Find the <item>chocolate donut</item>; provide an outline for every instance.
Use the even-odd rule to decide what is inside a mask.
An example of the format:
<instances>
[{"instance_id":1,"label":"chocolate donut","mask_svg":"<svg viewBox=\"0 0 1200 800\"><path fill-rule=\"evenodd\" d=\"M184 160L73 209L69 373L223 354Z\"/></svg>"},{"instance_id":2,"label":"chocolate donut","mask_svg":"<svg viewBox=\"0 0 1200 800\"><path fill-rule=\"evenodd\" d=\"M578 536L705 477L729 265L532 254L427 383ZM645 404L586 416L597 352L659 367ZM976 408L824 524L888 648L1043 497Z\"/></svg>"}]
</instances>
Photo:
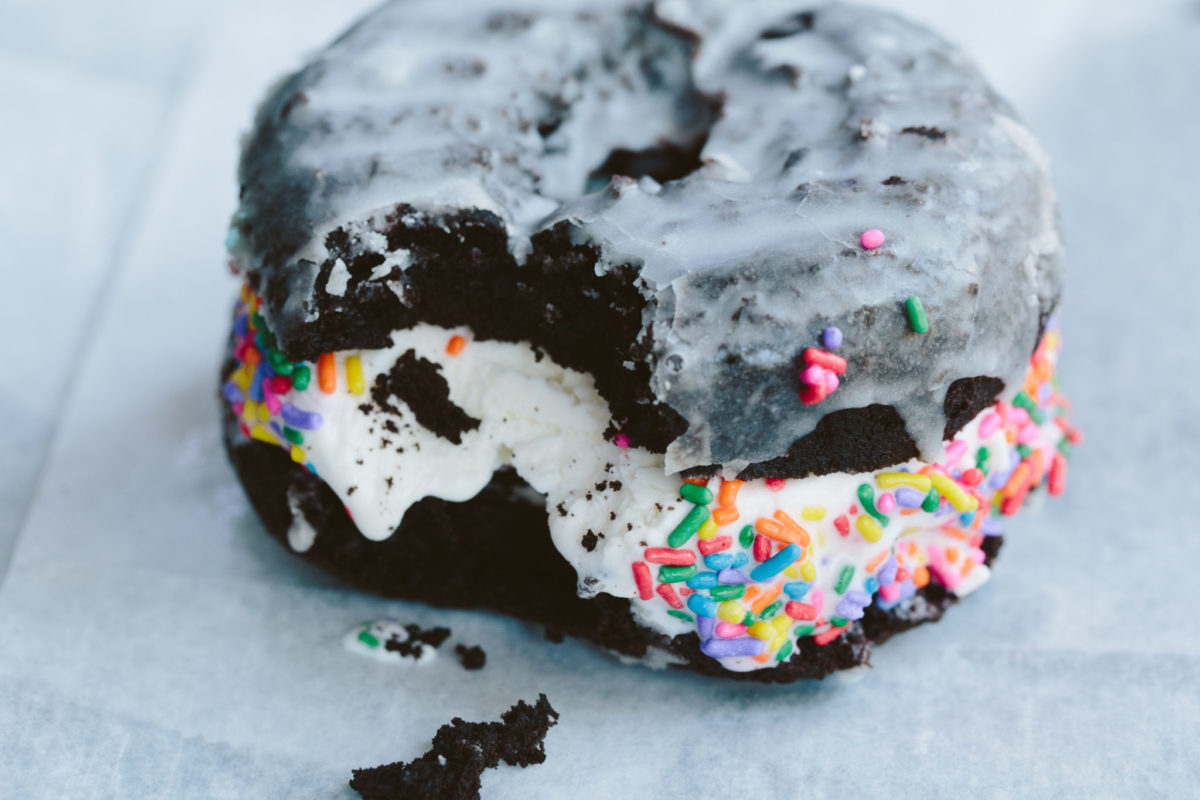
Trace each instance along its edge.
<instances>
[{"instance_id":1,"label":"chocolate donut","mask_svg":"<svg viewBox=\"0 0 1200 800\"><path fill-rule=\"evenodd\" d=\"M496 608L592 640L625 656L769 682L816 676L865 663L872 643L940 613L986 580L1000 541L999 517L1014 514L1035 487L1061 492L1074 431L1053 378L1062 253L1047 162L1033 137L962 54L929 31L890 14L840 4L805 11L780 3L663 2L636 4L467 1L449 7L397 1L379 8L269 93L243 146L240 199L228 238L232 267L244 278L224 380L227 450L265 527L306 558L371 591L445 605Z\"/></svg>"}]
</instances>

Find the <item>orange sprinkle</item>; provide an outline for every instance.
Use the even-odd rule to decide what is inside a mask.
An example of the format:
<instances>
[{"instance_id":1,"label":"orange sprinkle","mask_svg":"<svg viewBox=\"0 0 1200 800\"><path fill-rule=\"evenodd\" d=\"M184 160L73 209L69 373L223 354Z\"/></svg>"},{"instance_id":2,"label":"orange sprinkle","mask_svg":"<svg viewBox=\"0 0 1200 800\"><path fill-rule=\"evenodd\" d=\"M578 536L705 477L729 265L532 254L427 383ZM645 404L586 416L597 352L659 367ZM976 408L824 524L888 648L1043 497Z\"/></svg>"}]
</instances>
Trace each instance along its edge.
<instances>
[{"instance_id":1,"label":"orange sprinkle","mask_svg":"<svg viewBox=\"0 0 1200 800\"><path fill-rule=\"evenodd\" d=\"M446 347L446 353L452 356L456 356L460 354L466 345L466 339L459 335L453 335L450 339Z\"/></svg>"},{"instance_id":2,"label":"orange sprinkle","mask_svg":"<svg viewBox=\"0 0 1200 800\"><path fill-rule=\"evenodd\" d=\"M739 491L743 482L740 480L731 480L723 482L719 491L718 500L718 505L722 507L731 507L735 505Z\"/></svg>"},{"instance_id":3,"label":"orange sprinkle","mask_svg":"<svg viewBox=\"0 0 1200 800\"><path fill-rule=\"evenodd\" d=\"M774 515L775 519L782 523L787 532L791 534L794 541L804 547L808 547L811 541L808 532L786 513L781 510L777 510Z\"/></svg>"},{"instance_id":4,"label":"orange sprinkle","mask_svg":"<svg viewBox=\"0 0 1200 800\"><path fill-rule=\"evenodd\" d=\"M751 586L747 588L743 597L744 600L749 601L758 595L760 590L758 586Z\"/></svg>"},{"instance_id":5,"label":"orange sprinkle","mask_svg":"<svg viewBox=\"0 0 1200 800\"><path fill-rule=\"evenodd\" d=\"M1027 461L1022 461L1014 470L1008 481L1002 490L1002 495L1012 496L1019 492L1026 484L1030 476L1031 468Z\"/></svg>"},{"instance_id":6,"label":"orange sprinkle","mask_svg":"<svg viewBox=\"0 0 1200 800\"><path fill-rule=\"evenodd\" d=\"M251 346L246 348L243 360L245 364L250 366L251 370L258 365L261 360L261 352L255 347Z\"/></svg>"},{"instance_id":7,"label":"orange sprinkle","mask_svg":"<svg viewBox=\"0 0 1200 800\"><path fill-rule=\"evenodd\" d=\"M866 563L864 568L866 572L874 572L877 567L879 567L888 556L890 552L889 550L883 550Z\"/></svg>"},{"instance_id":8,"label":"orange sprinkle","mask_svg":"<svg viewBox=\"0 0 1200 800\"><path fill-rule=\"evenodd\" d=\"M954 563L958 561L959 553L958 548L953 546L948 546L945 550L945 554L947 559L950 563Z\"/></svg>"},{"instance_id":9,"label":"orange sprinkle","mask_svg":"<svg viewBox=\"0 0 1200 800\"><path fill-rule=\"evenodd\" d=\"M909 516L920 512L922 510L919 508L907 508L901 510L900 514L905 516Z\"/></svg>"},{"instance_id":10,"label":"orange sprinkle","mask_svg":"<svg viewBox=\"0 0 1200 800\"><path fill-rule=\"evenodd\" d=\"M1015 444L1017 436L1017 434L1015 430L1011 428L1005 430L1006 439L1009 444Z\"/></svg>"},{"instance_id":11,"label":"orange sprinkle","mask_svg":"<svg viewBox=\"0 0 1200 800\"><path fill-rule=\"evenodd\" d=\"M761 663L765 663L769 659L770 655L769 653L762 653L753 657L755 661Z\"/></svg>"},{"instance_id":12,"label":"orange sprinkle","mask_svg":"<svg viewBox=\"0 0 1200 800\"><path fill-rule=\"evenodd\" d=\"M919 565L912 570L912 578L916 588L922 588L928 584L930 578L928 570L925 566Z\"/></svg>"},{"instance_id":13,"label":"orange sprinkle","mask_svg":"<svg viewBox=\"0 0 1200 800\"><path fill-rule=\"evenodd\" d=\"M960 528L952 525L946 525L941 529L946 535L960 541L966 541L970 538L968 534Z\"/></svg>"},{"instance_id":14,"label":"orange sprinkle","mask_svg":"<svg viewBox=\"0 0 1200 800\"><path fill-rule=\"evenodd\" d=\"M1044 475L1044 459L1041 449L1035 449L1031 455L1033 471L1032 484L1036 485L1040 483Z\"/></svg>"},{"instance_id":15,"label":"orange sprinkle","mask_svg":"<svg viewBox=\"0 0 1200 800\"><path fill-rule=\"evenodd\" d=\"M335 393L337 383L335 358L333 353L324 353L319 356L317 361L319 386L322 392L329 394Z\"/></svg>"},{"instance_id":16,"label":"orange sprinkle","mask_svg":"<svg viewBox=\"0 0 1200 800\"><path fill-rule=\"evenodd\" d=\"M965 578L975 567L977 562L972 559L967 559L964 564L961 570L960 575Z\"/></svg>"},{"instance_id":17,"label":"orange sprinkle","mask_svg":"<svg viewBox=\"0 0 1200 800\"><path fill-rule=\"evenodd\" d=\"M725 525L737 520L739 517L739 513L737 509L732 507L721 507L712 511L712 519L718 525Z\"/></svg>"},{"instance_id":18,"label":"orange sprinkle","mask_svg":"<svg viewBox=\"0 0 1200 800\"><path fill-rule=\"evenodd\" d=\"M755 529L760 533L774 539L780 540L784 532L783 527L780 523L765 517L759 517L755 524Z\"/></svg>"},{"instance_id":19,"label":"orange sprinkle","mask_svg":"<svg viewBox=\"0 0 1200 800\"><path fill-rule=\"evenodd\" d=\"M684 482L692 484L699 486L706 487L708 482L708 478L698 477L685 478Z\"/></svg>"},{"instance_id":20,"label":"orange sprinkle","mask_svg":"<svg viewBox=\"0 0 1200 800\"><path fill-rule=\"evenodd\" d=\"M781 594L781 585L778 582L769 588L752 604L751 609L755 614L759 613L774 601Z\"/></svg>"},{"instance_id":21,"label":"orange sprinkle","mask_svg":"<svg viewBox=\"0 0 1200 800\"><path fill-rule=\"evenodd\" d=\"M931 474L935 471L933 465L924 465L918 472L918 474L927 476Z\"/></svg>"}]
</instances>

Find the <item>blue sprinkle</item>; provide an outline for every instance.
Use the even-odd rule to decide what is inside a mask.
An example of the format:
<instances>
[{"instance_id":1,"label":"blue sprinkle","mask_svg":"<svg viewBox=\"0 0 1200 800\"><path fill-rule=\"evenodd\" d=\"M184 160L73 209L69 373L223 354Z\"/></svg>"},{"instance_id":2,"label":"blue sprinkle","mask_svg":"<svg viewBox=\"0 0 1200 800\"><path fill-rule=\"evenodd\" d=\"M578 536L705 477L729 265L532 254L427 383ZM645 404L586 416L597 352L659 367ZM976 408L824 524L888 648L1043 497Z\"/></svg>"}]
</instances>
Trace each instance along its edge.
<instances>
[{"instance_id":1,"label":"blue sprinkle","mask_svg":"<svg viewBox=\"0 0 1200 800\"><path fill-rule=\"evenodd\" d=\"M803 581L786 582L783 586L783 591L792 598L798 600L803 598L811 589L811 584Z\"/></svg>"},{"instance_id":2,"label":"blue sprinkle","mask_svg":"<svg viewBox=\"0 0 1200 800\"><path fill-rule=\"evenodd\" d=\"M281 411L281 415L285 423L292 427L307 430L313 430L320 426L323 418L319 412L307 412L297 408L290 403L283 403Z\"/></svg>"},{"instance_id":3,"label":"blue sprinkle","mask_svg":"<svg viewBox=\"0 0 1200 800\"><path fill-rule=\"evenodd\" d=\"M276 436L282 440L287 440L283 432L283 428L276 421L272 420L269 424L269 426ZM285 443L284 446L290 449L290 443Z\"/></svg>"},{"instance_id":4,"label":"blue sprinkle","mask_svg":"<svg viewBox=\"0 0 1200 800\"><path fill-rule=\"evenodd\" d=\"M717 613L717 603L713 600L697 593L690 596L687 602L689 609L702 618L708 618L715 617Z\"/></svg>"},{"instance_id":5,"label":"blue sprinkle","mask_svg":"<svg viewBox=\"0 0 1200 800\"><path fill-rule=\"evenodd\" d=\"M915 595L917 590L914 583L910 580L904 582L901 586L900 596L899 599L906 599Z\"/></svg>"},{"instance_id":6,"label":"blue sprinkle","mask_svg":"<svg viewBox=\"0 0 1200 800\"><path fill-rule=\"evenodd\" d=\"M766 561L758 565L751 573L751 577L756 581L766 580L782 572L789 566L801 557L802 549L799 545L792 543Z\"/></svg>"},{"instance_id":7,"label":"blue sprinkle","mask_svg":"<svg viewBox=\"0 0 1200 800\"><path fill-rule=\"evenodd\" d=\"M920 507L925 497L925 495L917 490L903 485L895 490L895 497L898 504L903 507L908 508L915 508Z\"/></svg>"},{"instance_id":8,"label":"blue sprinkle","mask_svg":"<svg viewBox=\"0 0 1200 800\"><path fill-rule=\"evenodd\" d=\"M713 658L721 658L741 656L755 656L760 654L766 646L765 641L752 637L741 637L732 639L711 638L701 644L701 651L706 655Z\"/></svg>"},{"instance_id":9,"label":"blue sprinkle","mask_svg":"<svg viewBox=\"0 0 1200 800\"><path fill-rule=\"evenodd\" d=\"M699 573L687 581L687 586L694 589L707 589L712 588L718 585L718 573L709 571Z\"/></svg>"},{"instance_id":10,"label":"blue sprinkle","mask_svg":"<svg viewBox=\"0 0 1200 800\"><path fill-rule=\"evenodd\" d=\"M864 582L864 590L869 594L874 594L879 588L879 581L873 576L869 576Z\"/></svg>"},{"instance_id":11,"label":"blue sprinkle","mask_svg":"<svg viewBox=\"0 0 1200 800\"><path fill-rule=\"evenodd\" d=\"M264 364L260 362L252 379L250 390L250 397L255 402L262 402L264 398L262 385L265 375Z\"/></svg>"},{"instance_id":12,"label":"blue sprinkle","mask_svg":"<svg viewBox=\"0 0 1200 800\"><path fill-rule=\"evenodd\" d=\"M704 562L707 567L714 570L721 570L732 566L735 559L735 555L728 553L720 553L705 557Z\"/></svg>"},{"instance_id":13,"label":"blue sprinkle","mask_svg":"<svg viewBox=\"0 0 1200 800\"><path fill-rule=\"evenodd\" d=\"M860 590L852 589L847 592L843 599L851 602L861 607L869 604L871 599L869 594Z\"/></svg>"},{"instance_id":14,"label":"blue sprinkle","mask_svg":"<svg viewBox=\"0 0 1200 800\"><path fill-rule=\"evenodd\" d=\"M240 241L241 237L239 230L235 227L231 226L228 230L225 242L225 246L227 250L233 250Z\"/></svg>"},{"instance_id":15,"label":"blue sprinkle","mask_svg":"<svg viewBox=\"0 0 1200 800\"><path fill-rule=\"evenodd\" d=\"M317 473L312 463L309 462L304 465L312 474L316 475Z\"/></svg>"},{"instance_id":16,"label":"blue sprinkle","mask_svg":"<svg viewBox=\"0 0 1200 800\"><path fill-rule=\"evenodd\" d=\"M739 568L746 565L749 561L749 555L743 551L738 553L732 565L733 568Z\"/></svg>"},{"instance_id":17,"label":"blue sprinkle","mask_svg":"<svg viewBox=\"0 0 1200 800\"><path fill-rule=\"evenodd\" d=\"M852 602L848 598L844 598L836 605L835 610L838 615L850 621L857 620L864 616L864 611L860 606Z\"/></svg>"},{"instance_id":18,"label":"blue sprinkle","mask_svg":"<svg viewBox=\"0 0 1200 800\"><path fill-rule=\"evenodd\" d=\"M975 510L970 512L965 512L960 515L960 522L963 527L969 527L973 522L976 514Z\"/></svg>"},{"instance_id":19,"label":"blue sprinkle","mask_svg":"<svg viewBox=\"0 0 1200 800\"><path fill-rule=\"evenodd\" d=\"M736 569L728 568L720 570L718 574L718 580L722 585L741 584L745 584L751 581L744 573Z\"/></svg>"},{"instance_id":20,"label":"blue sprinkle","mask_svg":"<svg viewBox=\"0 0 1200 800\"><path fill-rule=\"evenodd\" d=\"M879 570L876 576L880 586L887 586L892 584L895 580L895 576L898 570L898 563L894 556L889 556Z\"/></svg>"},{"instance_id":21,"label":"blue sprinkle","mask_svg":"<svg viewBox=\"0 0 1200 800\"><path fill-rule=\"evenodd\" d=\"M704 640L712 637L715 625L715 620L711 617L706 617L702 615L697 615L697 625L700 638Z\"/></svg>"},{"instance_id":22,"label":"blue sprinkle","mask_svg":"<svg viewBox=\"0 0 1200 800\"><path fill-rule=\"evenodd\" d=\"M244 313L237 316L234 323L234 334L240 337L245 335L248 331L248 316Z\"/></svg>"},{"instance_id":23,"label":"blue sprinkle","mask_svg":"<svg viewBox=\"0 0 1200 800\"><path fill-rule=\"evenodd\" d=\"M222 387L223 395L228 402L235 403L244 401L244 394L240 388L233 381L226 381Z\"/></svg>"},{"instance_id":24,"label":"blue sprinkle","mask_svg":"<svg viewBox=\"0 0 1200 800\"><path fill-rule=\"evenodd\" d=\"M842 345L844 338L843 333L837 326L831 326L824 329L822 336L822 343L828 349L836 349Z\"/></svg>"}]
</instances>

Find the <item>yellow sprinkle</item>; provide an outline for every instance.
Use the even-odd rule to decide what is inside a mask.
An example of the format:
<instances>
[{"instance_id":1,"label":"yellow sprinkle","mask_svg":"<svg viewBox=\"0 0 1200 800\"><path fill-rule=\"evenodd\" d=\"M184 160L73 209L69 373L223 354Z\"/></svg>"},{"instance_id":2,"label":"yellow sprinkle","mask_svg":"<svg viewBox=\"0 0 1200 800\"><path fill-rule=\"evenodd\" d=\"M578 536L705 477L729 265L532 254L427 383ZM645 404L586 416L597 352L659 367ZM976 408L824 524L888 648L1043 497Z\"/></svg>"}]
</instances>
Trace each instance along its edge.
<instances>
[{"instance_id":1,"label":"yellow sprinkle","mask_svg":"<svg viewBox=\"0 0 1200 800\"><path fill-rule=\"evenodd\" d=\"M815 579L816 575L816 569L814 564L810 561L805 561L801 566L800 570L801 576L805 581L811 581Z\"/></svg>"},{"instance_id":2,"label":"yellow sprinkle","mask_svg":"<svg viewBox=\"0 0 1200 800\"><path fill-rule=\"evenodd\" d=\"M361 364L359 356L348 356L345 361L345 367L348 389L351 394L359 395L363 394L365 387Z\"/></svg>"},{"instance_id":3,"label":"yellow sprinkle","mask_svg":"<svg viewBox=\"0 0 1200 800\"><path fill-rule=\"evenodd\" d=\"M305 460L305 454L302 448L297 445L293 444L290 450L291 459L297 463L303 463Z\"/></svg>"},{"instance_id":4,"label":"yellow sprinkle","mask_svg":"<svg viewBox=\"0 0 1200 800\"><path fill-rule=\"evenodd\" d=\"M775 617L771 622L777 634L785 634L788 630L792 621L787 615L782 614Z\"/></svg>"},{"instance_id":5,"label":"yellow sprinkle","mask_svg":"<svg viewBox=\"0 0 1200 800\"><path fill-rule=\"evenodd\" d=\"M823 530L818 529L817 533L818 543L819 547L824 547L826 542L825 537Z\"/></svg>"},{"instance_id":6,"label":"yellow sprinkle","mask_svg":"<svg viewBox=\"0 0 1200 800\"><path fill-rule=\"evenodd\" d=\"M717 534L718 526L710 517L698 528L698 537L705 540L713 538Z\"/></svg>"},{"instance_id":7,"label":"yellow sprinkle","mask_svg":"<svg viewBox=\"0 0 1200 800\"><path fill-rule=\"evenodd\" d=\"M760 620L749 627L747 631L750 635L763 640L768 640L774 638L777 634L773 626L768 622Z\"/></svg>"},{"instance_id":8,"label":"yellow sprinkle","mask_svg":"<svg viewBox=\"0 0 1200 800\"><path fill-rule=\"evenodd\" d=\"M963 490L956 482L947 476L936 473L930 476L933 487L960 512L968 512L978 509L978 500L972 495Z\"/></svg>"},{"instance_id":9,"label":"yellow sprinkle","mask_svg":"<svg viewBox=\"0 0 1200 800\"><path fill-rule=\"evenodd\" d=\"M739 602L734 600L722 601L718 606L718 615L724 620L732 624L739 624L746 617L746 608Z\"/></svg>"},{"instance_id":10,"label":"yellow sprinkle","mask_svg":"<svg viewBox=\"0 0 1200 800\"><path fill-rule=\"evenodd\" d=\"M826 509L822 507L809 506L804 508L801 514L803 520L810 521L817 521L823 519L826 514Z\"/></svg>"},{"instance_id":11,"label":"yellow sprinkle","mask_svg":"<svg viewBox=\"0 0 1200 800\"><path fill-rule=\"evenodd\" d=\"M886 489L898 486L908 486L922 492L928 492L932 484L929 476L903 472L890 472L875 475L879 487Z\"/></svg>"},{"instance_id":12,"label":"yellow sprinkle","mask_svg":"<svg viewBox=\"0 0 1200 800\"><path fill-rule=\"evenodd\" d=\"M883 536L883 530L879 523L873 518L865 514L860 514L856 522L856 527L866 540L870 542L876 542Z\"/></svg>"},{"instance_id":13,"label":"yellow sprinkle","mask_svg":"<svg viewBox=\"0 0 1200 800\"><path fill-rule=\"evenodd\" d=\"M784 574L793 579L798 578L800 573L797 567L793 564L784 570Z\"/></svg>"},{"instance_id":14,"label":"yellow sprinkle","mask_svg":"<svg viewBox=\"0 0 1200 800\"><path fill-rule=\"evenodd\" d=\"M243 284L241 290L241 299L243 303L248 303L250 296L250 292L248 284Z\"/></svg>"},{"instance_id":15,"label":"yellow sprinkle","mask_svg":"<svg viewBox=\"0 0 1200 800\"><path fill-rule=\"evenodd\" d=\"M243 405L242 418L248 424L256 422L258 415L257 408L259 404L252 400L246 400Z\"/></svg>"},{"instance_id":16,"label":"yellow sprinkle","mask_svg":"<svg viewBox=\"0 0 1200 800\"><path fill-rule=\"evenodd\" d=\"M259 421L264 422L268 422L271 418L271 414L265 403L263 403L258 405L257 414Z\"/></svg>"},{"instance_id":17,"label":"yellow sprinkle","mask_svg":"<svg viewBox=\"0 0 1200 800\"><path fill-rule=\"evenodd\" d=\"M247 392L252 382L252 377L243 366L237 370L232 374L231 379L243 392Z\"/></svg>"},{"instance_id":18,"label":"yellow sprinkle","mask_svg":"<svg viewBox=\"0 0 1200 800\"><path fill-rule=\"evenodd\" d=\"M279 440L267 429L259 424L255 424L250 430L252 438L271 444L279 445Z\"/></svg>"},{"instance_id":19,"label":"yellow sprinkle","mask_svg":"<svg viewBox=\"0 0 1200 800\"><path fill-rule=\"evenodd\" d=\"M779 634L772 639L768 647L770 651L777 651L787 640L786 634Z\"/></svg>"}]
</instances>

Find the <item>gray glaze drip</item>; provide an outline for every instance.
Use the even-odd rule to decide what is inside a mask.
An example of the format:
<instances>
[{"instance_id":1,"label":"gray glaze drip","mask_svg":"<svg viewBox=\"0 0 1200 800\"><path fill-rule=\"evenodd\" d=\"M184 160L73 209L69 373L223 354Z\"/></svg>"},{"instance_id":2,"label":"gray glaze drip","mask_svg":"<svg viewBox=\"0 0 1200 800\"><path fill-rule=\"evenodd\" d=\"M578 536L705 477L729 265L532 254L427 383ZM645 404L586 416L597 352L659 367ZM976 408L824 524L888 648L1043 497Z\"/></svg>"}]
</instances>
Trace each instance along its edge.
<instances>
[{"instance_id":1,"label":"gray glaze drip","mask_svg":"<svg viewBox=\"0 0 1200 800\"><path fill-rule=\"evenodd\" d=\"M1032 136L962 54L929 31L889 14L850 6L828 6L801 15L793 3L661 2L647 8L601 3L459 1L451 6L397 2L384 6L275 90L262 107L243 156L238 262L267 292L267 313L284 346L315 314L315 283L325 234L403 202L428 210L484 207L506 222L512 253L522 258L531 234L566 219L576 240L600 246L600 271L626 262L639 266L648 300L645 323L652 338L653 393L685 418L689 429L667 449L668 470L720 463L728 472L781 455L829 412L879 403L895 406L924 458L937 456L944 426L943 400L953 380L980 375L999 377L1010 396L1019 384L1042 325L1057 301L1062 253L1047 162ZM707 134L698 170L674 182L616 179L606 190L584 195L589 175L614 148L643 149L662 141L685 144ZM831 323L843 329L848 370L839 389L816 407L798 400L798 355ZM902 304L910 294L922 298L932 328L924 335L911 332ZM858 246L862 230L881 228L888 240L873 253Z\"/></svg>"}]
</instances>

